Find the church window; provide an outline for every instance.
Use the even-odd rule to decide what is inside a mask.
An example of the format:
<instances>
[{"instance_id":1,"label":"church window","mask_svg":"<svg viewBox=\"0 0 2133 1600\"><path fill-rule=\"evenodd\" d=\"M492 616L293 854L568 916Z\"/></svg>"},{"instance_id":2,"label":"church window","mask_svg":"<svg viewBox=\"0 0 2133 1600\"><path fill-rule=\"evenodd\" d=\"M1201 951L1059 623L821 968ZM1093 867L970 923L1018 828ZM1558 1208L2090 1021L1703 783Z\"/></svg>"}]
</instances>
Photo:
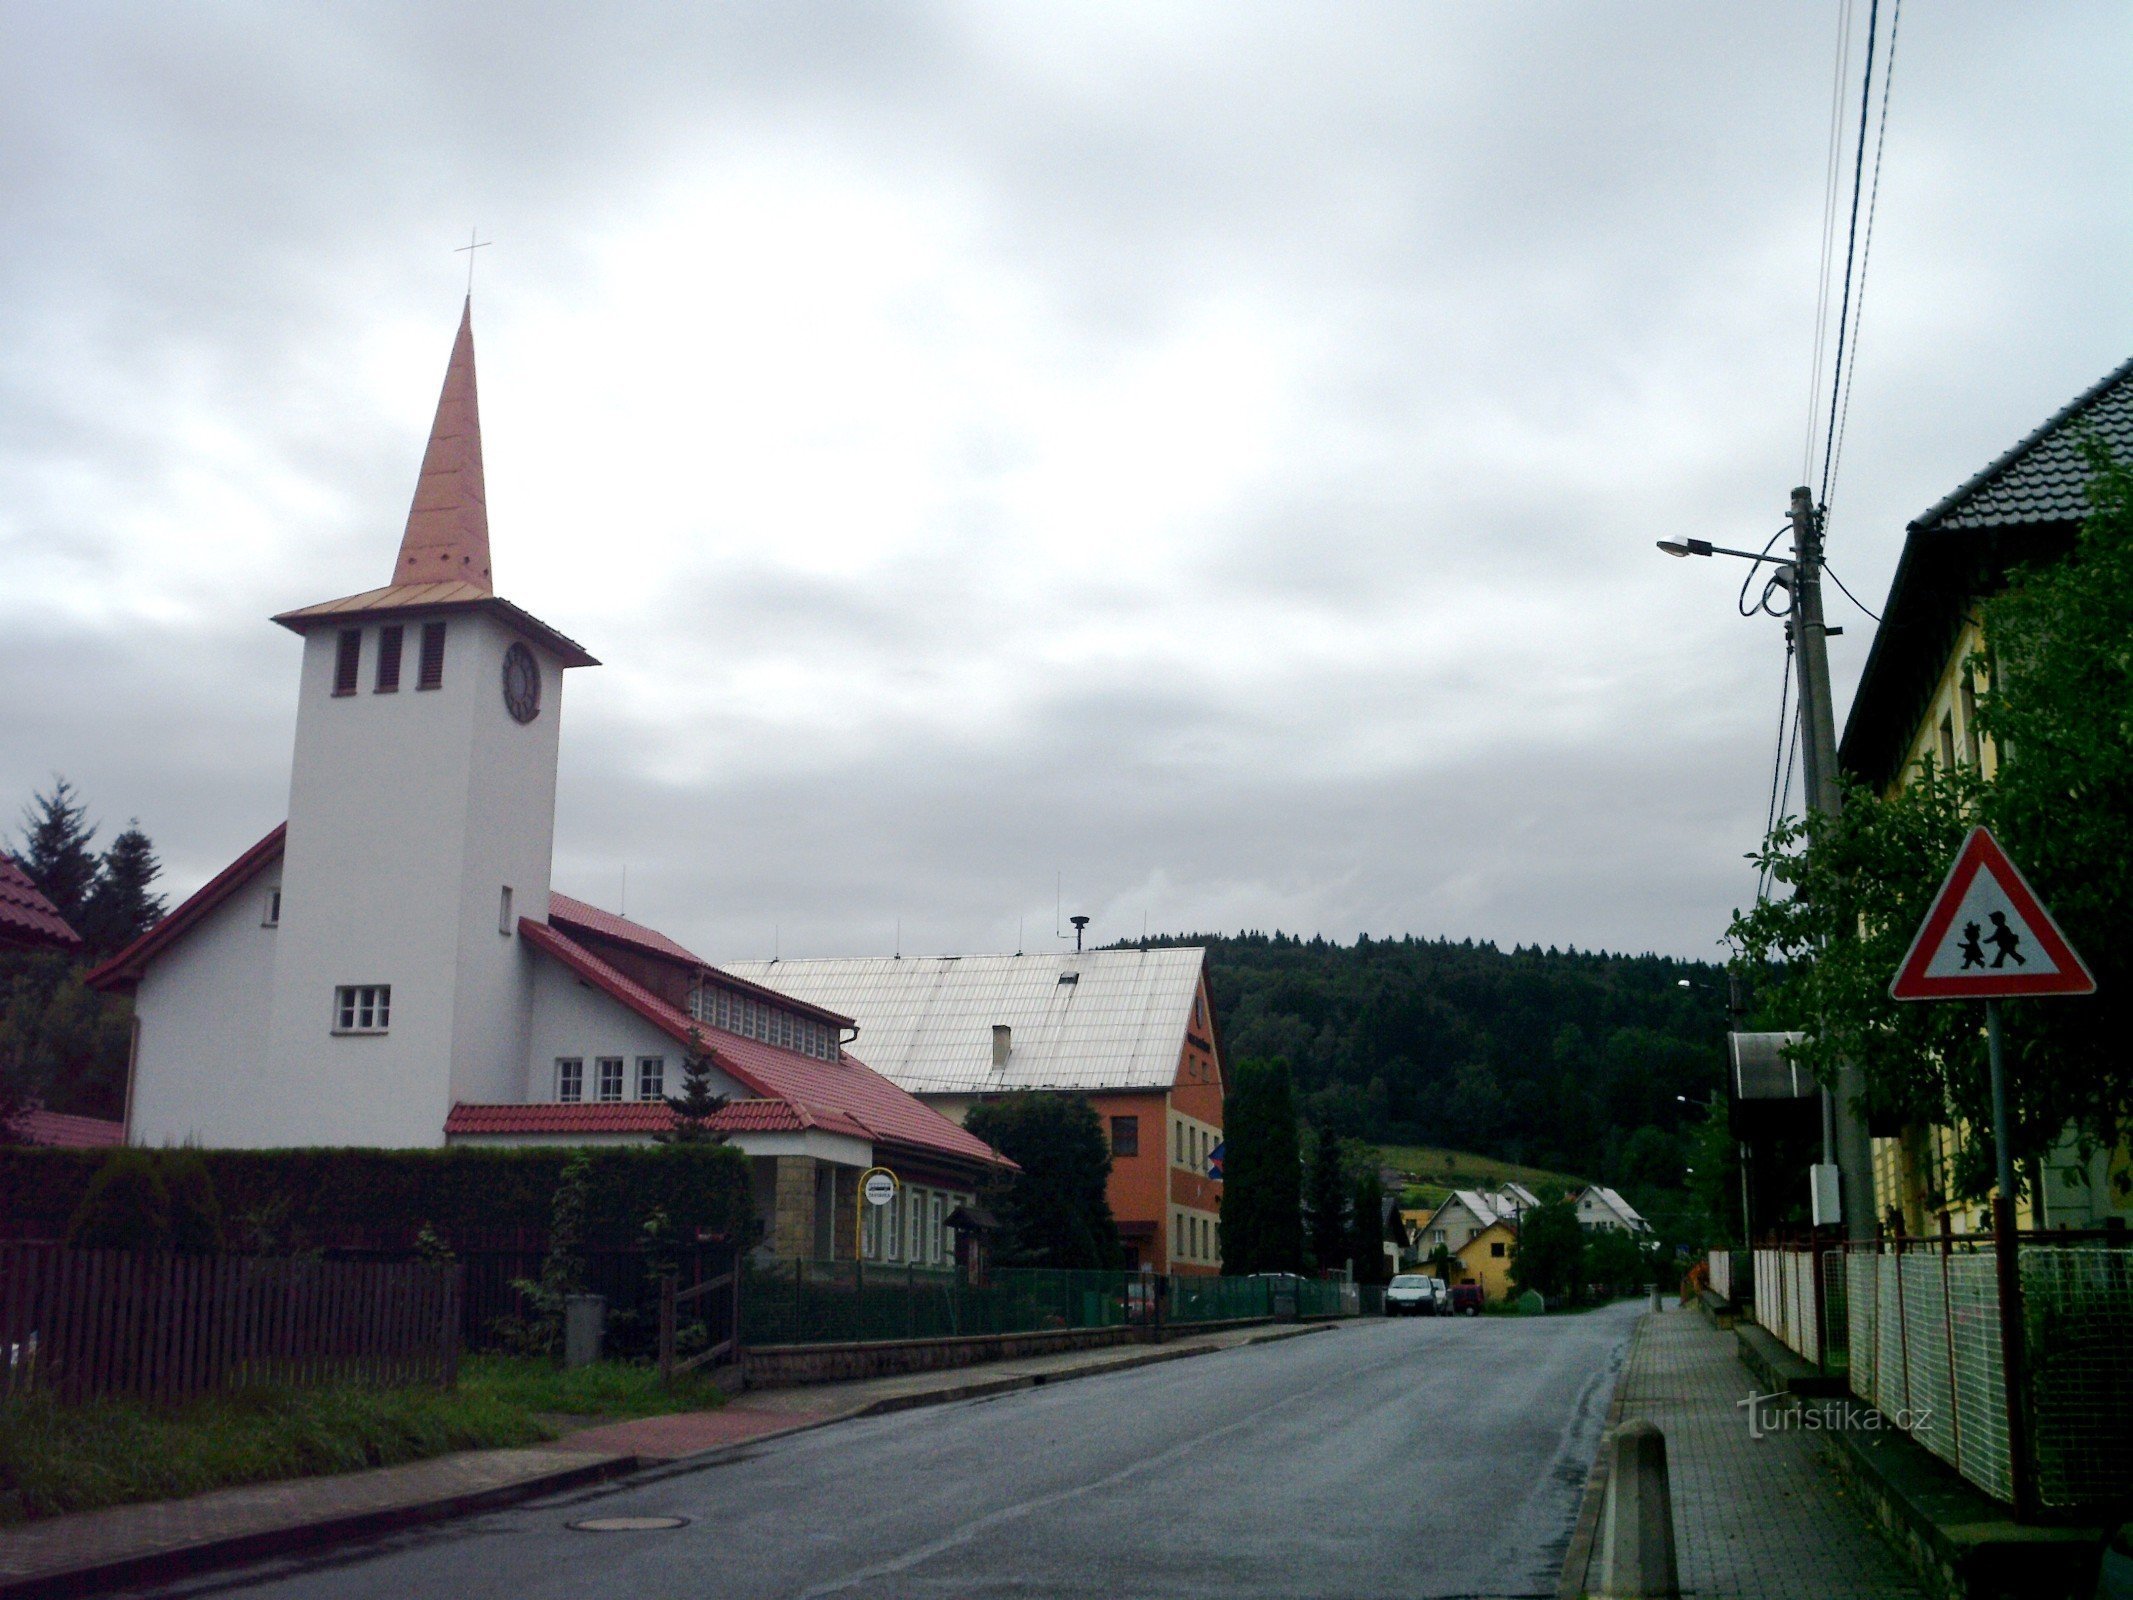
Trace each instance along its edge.
<instances>
[{"instance_id":1,"label":"church window","mask_svg":"<svg viewBox=\"0 0 2133 1600\"><path fill-rule=\"evenodd\" d=\"M649 1056L637 1058L637 1098L641 1101L658 1101L664 1099L664 1057Z\"/></svg>"},{"instance_id":2,"label":"church window","mask_svg":"<svg viewBox=\"0 0 2133 1600\"><path fill-rule=\"evenodd\" d=\"M562 1103L577 1103L583 1099L584 1063L582 1058L558 1058L556 1065L556 1099Z\"/></svg>"},{"instance_id":3,"label":"church window","mask_svg":"<svg viewBox=\"0 0 2133 1600\"><path fill-rule=\"evenodd\" d=\"M341 1033L383 1033L388 1031L390 1016L390 985L350 985L336 988L335 1031Z\"/></svg>"},{"instance_id":4,"label":"church window","mask_svg":"<svg viewBox=\"0 0 2133 1600\"><path fill-rule=\"evenodd\" d=\"M420 651L417 688L424 691L442 687L446 624L440 621L423 624L420 639Z\"/></svg>"},{"instance_id":5,"label":"church window","mask_svg":"<svg viewBox=\"0 0 2133 1600\"><path fill-rule=\"evenodd\" d=\"M623 1100L624 1072L624 1062L622 1058L597 1058L597 1099L603 1103L617 1103Z\"/></svg>"},{"instance_id":6,"label":"church window","mask_svg":"<svg viewBox=\"0 0 2133 1600\"><path fill-rule=\"evenodd\" d=\"M515 929L513 888L509 885L501 886L499 900L498 929L499 933L507 936L513 933Z\"/></svg>"},{"instance_id":7,"label":"church window","mask_svg":"<svg viewBox=\"0 0 2133 1600\"><path fill-rule=\"evenodd\" d=\"M277 927L281 919L281 890L278 885L268 888L262 922L265 927Z\"/></svg>"},{"instance_id":8,"label":"church window","mask_svg":"<svg viewBox=\"0 0 2133 1600\"><path fill-rule=\"evenodd\" d=\"M360 667L362 633L360 629L347 629L338 633L333 692L336 697L356 694Z\"/></svg>"},{"instance_id":9,"label":"church window","mask_svg":"<svg viewBox=\"0 0 2133 1600\"><path fill-rule=\"evenodd\" d=\"M403 628L397 624L380 628L378 640L378 655L373 692L380 693L395 693L399 687L403 634Z\"/></svg>"}]
</instances>

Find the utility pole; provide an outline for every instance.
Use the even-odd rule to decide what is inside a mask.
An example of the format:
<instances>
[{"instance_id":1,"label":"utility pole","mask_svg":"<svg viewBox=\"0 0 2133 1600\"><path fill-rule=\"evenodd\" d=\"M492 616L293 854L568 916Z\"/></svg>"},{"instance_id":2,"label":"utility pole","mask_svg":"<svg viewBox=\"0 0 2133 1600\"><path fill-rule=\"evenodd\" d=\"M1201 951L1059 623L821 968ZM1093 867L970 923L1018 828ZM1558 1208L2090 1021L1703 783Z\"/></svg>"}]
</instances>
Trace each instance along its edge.
<instances>
[{"instance_id":1,"label":"utility pole","mask_svg":"<svg viewBox=\"0 0 2133 1600\"><path fill-rule=\"evenodd\" d=\"M1820 520L1808 488L1796 487L1791 493L1790 516L1795 536L1791 592L1807 798L1811 810L1835 816L1841 809L1833 704L1830 689L1821 585L1823 558ZM1859 1105L1864 1079L1857 1065L1848 1060L1839 1063L1835 1092L1824 1090L1825 1160L1833 1158L1838 1169L1842 1216L1850 1241L1871 1241L1875 1236L1871 1146Z\"/></svg>"}]
</instances>

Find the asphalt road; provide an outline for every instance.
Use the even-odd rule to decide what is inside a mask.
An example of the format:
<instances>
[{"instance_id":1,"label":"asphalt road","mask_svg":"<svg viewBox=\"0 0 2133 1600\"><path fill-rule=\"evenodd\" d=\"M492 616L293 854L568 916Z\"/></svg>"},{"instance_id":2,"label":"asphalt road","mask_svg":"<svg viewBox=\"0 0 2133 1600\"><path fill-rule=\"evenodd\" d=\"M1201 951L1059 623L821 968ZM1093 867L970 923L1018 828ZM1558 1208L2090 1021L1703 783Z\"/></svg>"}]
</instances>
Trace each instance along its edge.
<instances>
[{"instance_id":1,"label":"asphalt road","mask_svg":"<svg viewBox=\"0 0 2133 1600\"><path fill-rule=\"evenodd\" d=\"M1569 1317L1370 1321L1306 1337L945 1407L862 1420L770 1442L732 1460L193 1581L155 1593L313 1600L429 1596L468 1600L723 1599L975 1600L1002 1596L1147 1597L1151 1600L1551 1595L1637 1308L1625 1305ZM586 1533L566 1527L579 1517L670 1514L691 1519L678 1531Z\"/></svg>"}]
</instances>

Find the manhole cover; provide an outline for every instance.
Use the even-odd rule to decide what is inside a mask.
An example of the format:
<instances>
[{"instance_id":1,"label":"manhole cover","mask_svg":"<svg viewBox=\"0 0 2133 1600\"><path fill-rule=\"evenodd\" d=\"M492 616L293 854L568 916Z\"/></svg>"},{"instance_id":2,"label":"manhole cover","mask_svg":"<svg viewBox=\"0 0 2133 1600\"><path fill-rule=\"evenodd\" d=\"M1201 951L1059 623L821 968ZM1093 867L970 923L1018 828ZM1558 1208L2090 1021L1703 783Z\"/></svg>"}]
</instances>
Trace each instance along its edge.
<instances>
[{"instance_id":1,"label":"manhole cover","mask_svg":"<svg viewBox=\"0 0 2133 1600\"><path fill-rule=\"evenodd\" d=\"M639 1516L618 1515L580 1519L566 1524L571 1530L602 1533L611 1532L655 1531L676 1529L686 1525L689 1519L683 1516L665 1515Z\"/></svg>"}]
</instances>

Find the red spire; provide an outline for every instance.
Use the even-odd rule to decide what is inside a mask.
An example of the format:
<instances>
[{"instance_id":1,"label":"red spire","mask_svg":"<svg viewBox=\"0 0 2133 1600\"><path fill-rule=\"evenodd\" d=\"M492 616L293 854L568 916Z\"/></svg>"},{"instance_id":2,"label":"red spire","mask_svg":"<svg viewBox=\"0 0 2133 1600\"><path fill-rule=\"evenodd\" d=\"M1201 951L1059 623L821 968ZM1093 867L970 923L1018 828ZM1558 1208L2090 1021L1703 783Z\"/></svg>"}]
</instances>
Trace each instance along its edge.
<instances>
[{"instance_id":1,"label":"red spire","mask_svg":"<svg viewBox=\"0 0 2133 1600\"><path fill-rule=\"evenodd\" d=\"M463 582L493 594L469 299L457 333L391 585Z\"/></svg>"}]
</instances>

